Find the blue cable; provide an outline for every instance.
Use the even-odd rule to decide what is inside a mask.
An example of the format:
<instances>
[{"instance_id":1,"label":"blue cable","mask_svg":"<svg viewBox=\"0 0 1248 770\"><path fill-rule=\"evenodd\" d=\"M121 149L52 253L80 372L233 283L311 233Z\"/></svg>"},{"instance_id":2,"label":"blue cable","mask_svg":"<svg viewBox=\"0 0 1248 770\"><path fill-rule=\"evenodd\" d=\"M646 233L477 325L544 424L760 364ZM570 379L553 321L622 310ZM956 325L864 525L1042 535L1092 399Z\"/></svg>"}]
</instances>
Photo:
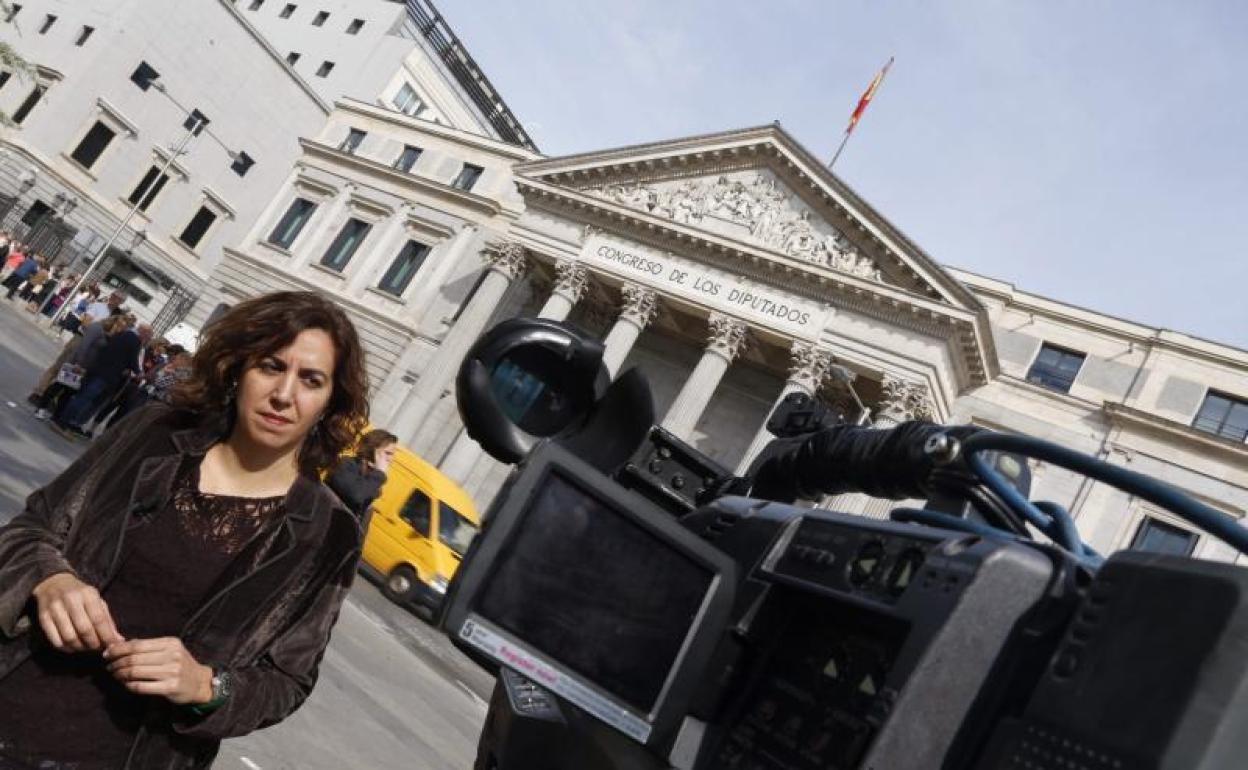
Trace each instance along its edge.
<instances>
[{"instance_id":1,"label":"blue cable","mask_svg":"<svg viewBox=\"0 0 1248 770\"><path fill-rule=\"evenodd\" d=\"M1248 554L1248 531L1231 516L1195 500L1177 489L1140 473L1116 466L1053 443L1029 437L984 431L967 437L962 443L962 450L969 465L983 483L999 495L1022 516L1052 539L1078 556L1093 552L1084 545L1069 514L1059 506L1044 503L1044 510L1026 499L977 453L992 450L1014 453L1041 460L1080 473L1089 478L1106 483L1167 509L1230 545L1240 552Z\"/></svg>"}]
</instances>

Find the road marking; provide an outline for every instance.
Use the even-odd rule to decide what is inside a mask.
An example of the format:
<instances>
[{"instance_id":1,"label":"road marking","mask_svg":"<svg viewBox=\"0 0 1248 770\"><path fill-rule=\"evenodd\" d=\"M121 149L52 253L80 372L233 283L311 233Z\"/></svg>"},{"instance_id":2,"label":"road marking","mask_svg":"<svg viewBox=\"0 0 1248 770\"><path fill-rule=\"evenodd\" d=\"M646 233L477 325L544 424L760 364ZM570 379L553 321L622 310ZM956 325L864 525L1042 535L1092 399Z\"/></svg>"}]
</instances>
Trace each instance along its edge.
<instances>
[{"instance_id":1,"label":"road marking","mask_svg":"<svg viewBox=\"0 0 1248 770\"><path fill-rule=\"evenodd\" d=\"M248 770L262 770L261 766L248 758L244 756L240 757L240 761L250 769Z\"/></svg>"},{"instance_id":2,"label":"road marking","mask_svg":"<svg viewBox=\"0 0 1248 770\"><path fill-rule=\"evenodd\" d=\"M7 406L11 408L17 408L17 404L15 402L11 401L7 401Z\"/></svg>"},{"instance_id":3,"label":"road marking","mask_svg":"<svg viewBox=\"0 0 1248 770\"><path fill-rule=\"evenodd\" d=\"M483 710L488 710L488 704L461 680L456 679L455 682L464 692L466 692L478 707Z\"/></svg>"}]
</instances>

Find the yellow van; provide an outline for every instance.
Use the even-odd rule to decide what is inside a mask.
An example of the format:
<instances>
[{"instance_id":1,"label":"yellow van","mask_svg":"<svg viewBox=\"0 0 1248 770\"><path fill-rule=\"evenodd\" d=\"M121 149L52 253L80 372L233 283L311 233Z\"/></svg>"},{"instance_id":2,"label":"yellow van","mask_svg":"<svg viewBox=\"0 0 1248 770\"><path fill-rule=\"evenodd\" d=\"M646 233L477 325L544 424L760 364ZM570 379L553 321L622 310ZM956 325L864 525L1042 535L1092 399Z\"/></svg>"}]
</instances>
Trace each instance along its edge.
<instances>
[{"instance_id":1,"label":"yellow van","mask_svg":"<svg viewBox=\"0 0 1248 770\"><path fill-rule=\"evenodd\" d=\"M405 448L400 447L387 471L387 481L373 504L374 511L365 536L362 558L365 568L380 580L385 594L400 605L422 607L436 613L442 602L447 587L470 543L479 530L479 519L471 500L464 491L436 468Z\"/></svg>"}]
</instances>

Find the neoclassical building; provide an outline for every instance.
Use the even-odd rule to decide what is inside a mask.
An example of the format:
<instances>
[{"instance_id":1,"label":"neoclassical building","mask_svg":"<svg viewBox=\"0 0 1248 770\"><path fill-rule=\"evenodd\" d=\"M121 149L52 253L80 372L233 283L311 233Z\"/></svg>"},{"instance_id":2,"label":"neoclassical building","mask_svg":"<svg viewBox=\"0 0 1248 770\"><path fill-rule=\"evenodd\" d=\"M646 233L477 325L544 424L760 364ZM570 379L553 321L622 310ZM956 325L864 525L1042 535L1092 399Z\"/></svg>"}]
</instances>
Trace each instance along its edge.
<instances>
[{"instance_id":1,"label":"neoclassical building","mask_svg":"<svg viewBox=\"0 0 1248 770\"><path fill-rule=\"evenodd\" d=\"M222 302L284 287L315 287L335 294L356 319L369 346L374 418L458 481L485 506L507 473L465 435L454 406L453 377L469 345L493 322L520 312L569 321L602 337L612 374L637 365L649 376L661 424L728 467L743 467L767 439L763 424L776 401L795 389L814 394L851 419L884 426L915 417L1036 434L1167 480L1239 518L1248 508L1248 352L1033 296L1005 282L944 268L776 125L555 158L371 105L341 100L319 136L303 141L303 158L242 245L229 250L212 283ZM1087 540L1103 551L1136 546L1230 559L1229 549L1143 502L1052 467L1034 465L1033 496L1069 506ZM840 510L880 516L888 506L848 494L824 503Z\"/></svg>"}]
</instances>

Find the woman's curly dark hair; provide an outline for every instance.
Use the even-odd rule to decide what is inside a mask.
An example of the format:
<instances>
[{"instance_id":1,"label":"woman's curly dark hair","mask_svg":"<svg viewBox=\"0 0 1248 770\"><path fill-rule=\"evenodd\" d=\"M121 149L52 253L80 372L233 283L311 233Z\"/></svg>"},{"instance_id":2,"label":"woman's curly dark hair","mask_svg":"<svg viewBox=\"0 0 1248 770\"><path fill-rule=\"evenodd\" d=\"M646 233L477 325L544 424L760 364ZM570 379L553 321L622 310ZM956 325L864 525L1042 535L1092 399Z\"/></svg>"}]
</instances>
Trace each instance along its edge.
<instances>
[{"instance_id":1,"label":"woman's curly dark hair","mask_svg":"<svg viewBox=\"0 0 1248 770\"><path fill-rule=\"evenodd\" d=\"M199 413L206 423L227 437L236 418L233 394L244 372L268 356L290 345L301 332L315 328L328 333L334 345L335 357L331 395L319 428L308 434L299 455L300 471L312 476L332 466L342 452L354 443L368 421L368 386L363 350L355 327L345 313L328 298L315 292L292 291L263 295L235 305L203 329L190 378L178 385L172 394L174 406Z\"/></svg>"}]
</instances>

